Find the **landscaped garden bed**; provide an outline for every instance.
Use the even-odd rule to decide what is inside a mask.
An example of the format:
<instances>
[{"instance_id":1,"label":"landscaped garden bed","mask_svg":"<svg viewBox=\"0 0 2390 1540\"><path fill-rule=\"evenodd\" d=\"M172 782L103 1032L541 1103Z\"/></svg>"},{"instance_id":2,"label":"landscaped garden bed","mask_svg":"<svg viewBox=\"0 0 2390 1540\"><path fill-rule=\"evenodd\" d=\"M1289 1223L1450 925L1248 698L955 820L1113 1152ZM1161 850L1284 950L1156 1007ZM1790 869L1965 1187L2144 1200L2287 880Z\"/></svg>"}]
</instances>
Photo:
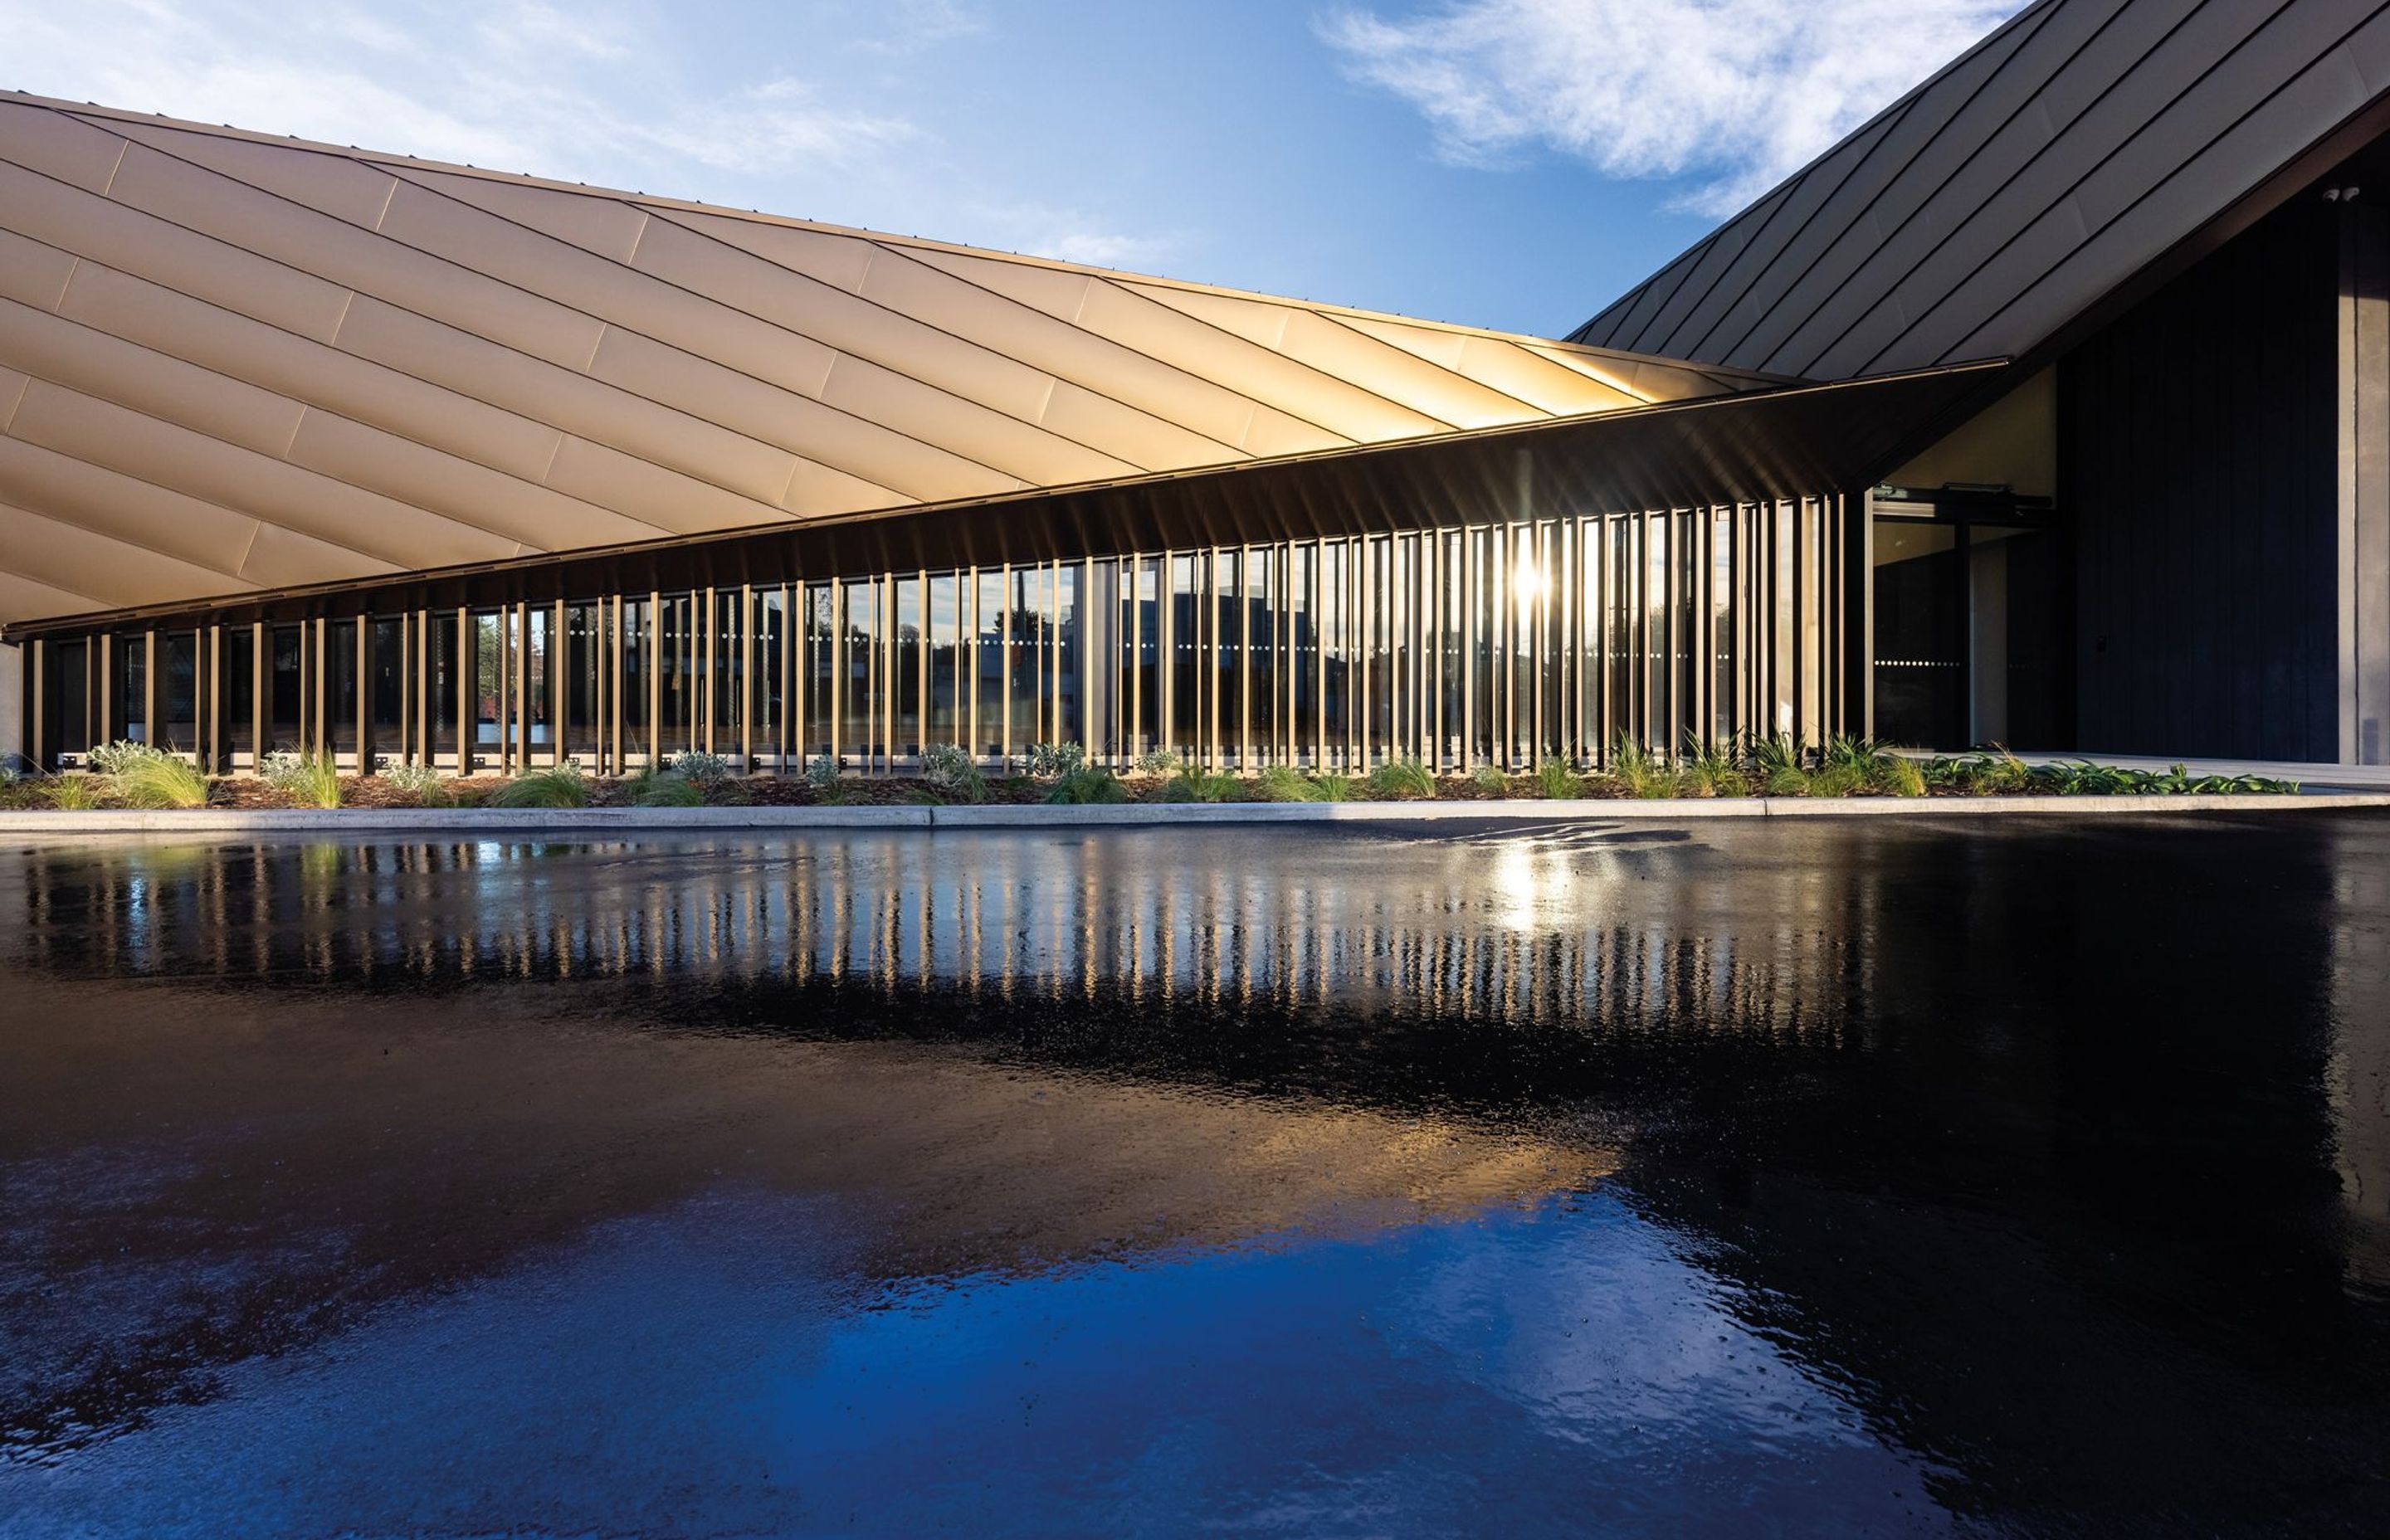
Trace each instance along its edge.
<instances>
[{"instance_id":1,"label":"landscaped garden bed","mask_svg":"<svg viewBox=\"0 0 2390 1540\"><path fill-rule=\"evenodd\" d=\"M501 777L444 778L419 765L384 762L374 776L340 776L328 759L271 753L255 776L207 777L178 756L139 744L116 743L93 751L91 771L31 777L0 775L0 809L687 806L1385 802L1774 797L1840 798L2295 793L2296 782L2118 768L2079 760L2032 765L2001 750L1923 759L1861 738L1839 737L1808 751L1780 738L1660 757L1622 740L1600 768L1585 770L1551 761L1526 774L1483 766L1468 776L1436 775L1416 760L1392 761L1362 775L1274 766L1255 776L1208 771L1166 754L1150 754L1128 775L1086 763L1075 745L1038 745L1009 772L991 773L958 748L932 748L915 775L850 776L819 760L802 776L750 775L731 758L695 751L670 756L661 769L623 777L587 776L572 762Z\"/></svg>"}]
</instances>

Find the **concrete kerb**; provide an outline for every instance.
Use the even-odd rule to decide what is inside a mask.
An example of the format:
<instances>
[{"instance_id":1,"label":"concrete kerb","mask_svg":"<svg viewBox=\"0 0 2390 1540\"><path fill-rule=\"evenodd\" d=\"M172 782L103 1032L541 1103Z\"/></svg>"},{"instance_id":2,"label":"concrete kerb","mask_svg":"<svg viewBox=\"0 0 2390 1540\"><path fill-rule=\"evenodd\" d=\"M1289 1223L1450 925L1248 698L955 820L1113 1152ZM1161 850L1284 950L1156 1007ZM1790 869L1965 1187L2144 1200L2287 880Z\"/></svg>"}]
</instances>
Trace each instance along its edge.
<instances>
[{"instance_id":1,"label":"concrete kerb","mask_svg":"<svg viewBox=\"0 0 2390 1540\"><path fill-rule=\"evenodd\" d=\"M569 836L647 833L916 828L1046 828L1347 823L1504 822L1677 823L1754 817L1970 817L2019 815L2089 817L2390 808L2390 792L2298 794L1939 798L1490 801L1458 802L1184 803L530 809L123 810L0 812L0 838L71 839L98 834L451 838L492 834Z\"/></svg>"}]
</instances>

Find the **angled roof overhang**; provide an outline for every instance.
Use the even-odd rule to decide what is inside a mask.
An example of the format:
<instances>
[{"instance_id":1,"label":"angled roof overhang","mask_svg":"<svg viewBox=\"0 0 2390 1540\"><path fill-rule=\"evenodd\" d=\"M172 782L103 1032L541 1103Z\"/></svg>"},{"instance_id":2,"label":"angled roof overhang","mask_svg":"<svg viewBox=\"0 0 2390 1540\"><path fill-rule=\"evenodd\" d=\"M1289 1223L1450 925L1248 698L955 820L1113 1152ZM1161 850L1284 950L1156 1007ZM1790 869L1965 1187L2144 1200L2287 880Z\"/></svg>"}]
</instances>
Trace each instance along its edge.
<instances>
[{"instance_id":1,"label":"angled roof overhang","mask_svg":"<svg viewBox=\"0 0 2390 1540\"><path fill-rule=\"evenodd\" d=\"M1560 421L1470 431L1398 444L1326 451L1237 468L1158 475L1113 484L978 499L896 512L851 515L572 553L229 596L205 609L230 621L391 608L444 608L788 581L826 576L1074 559L1086 556L1239 545L1519 520L1703 507L1854 492L1879 480L1915 439L1947 423L2008 366L1996 360L1847 382L1782 387ZM84 623L74 617L15 622L5 629L13 640ZM203 607L181 603L122 612L122 620L194 612Z\"/></svg>"},{"instance_id":2,"label":"angled roof overhang","mask_svg":"<svg viewBox=\"0 0 2390 1540\"><path fill-rule=\"evenodd\" d=\"M1619 353L0 93L0 622L122 609L992 499L1587 417L1766 386L1767 378Z\"/></svg>"},{"instance_id":3,"label":"angled roof overhang","mask_svg":"<svg viewBox=\"0 0 2390 1540\"><path fill-rule=\"evenodd\" d=\"M1990 355L2037 364L2291 197L2390 126L2390 0L2040 0L1577 329L1574 340L1815 379L1843 379Z\"/></svg>"}]
</instances>

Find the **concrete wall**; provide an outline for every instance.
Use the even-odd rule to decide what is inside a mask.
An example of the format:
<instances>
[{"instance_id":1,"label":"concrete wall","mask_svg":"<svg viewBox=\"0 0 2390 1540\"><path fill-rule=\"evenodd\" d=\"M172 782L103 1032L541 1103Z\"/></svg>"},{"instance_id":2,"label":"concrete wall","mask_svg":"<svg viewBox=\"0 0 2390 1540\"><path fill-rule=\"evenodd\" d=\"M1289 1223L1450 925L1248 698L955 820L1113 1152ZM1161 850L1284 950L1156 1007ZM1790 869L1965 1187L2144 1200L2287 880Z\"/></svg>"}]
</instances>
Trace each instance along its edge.
<instances>
[{"instance_id":1,"label":"concrete wall","mask_svg":"<svg viewBox=\"0 0 2390 1540\"><path fill-rule=\"evenodd\" d=\"M2339 481L2337 664L2341 677L2339 758L2344 764L2390 764L2390 208L2339 199L2341 246L2338 335Z\"/></svg>"}]
</instances>

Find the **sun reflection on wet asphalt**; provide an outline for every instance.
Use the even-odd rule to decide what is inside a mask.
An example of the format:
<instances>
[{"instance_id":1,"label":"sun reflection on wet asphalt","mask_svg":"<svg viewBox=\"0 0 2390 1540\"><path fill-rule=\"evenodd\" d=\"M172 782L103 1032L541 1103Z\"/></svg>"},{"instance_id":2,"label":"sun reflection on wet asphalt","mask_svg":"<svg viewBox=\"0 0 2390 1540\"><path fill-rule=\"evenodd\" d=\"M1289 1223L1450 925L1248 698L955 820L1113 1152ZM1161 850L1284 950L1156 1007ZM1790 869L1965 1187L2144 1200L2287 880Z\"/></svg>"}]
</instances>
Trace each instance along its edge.
<instances>
[{"instance_id":1,"label":"sun reflection on wet asphalt","mask_svg":"<svg viewBox=\"0 0 2390 1540\"><path fill-rule=\"evenodd\" d=\"M2390 1500L2390 822L2366 815L2097 826L1825 820L1670 830L1606 826L890 834L594 842L29 846L0 856L0 1534L1103 1534L1220 1526L1283 1534L2382 1533Z\"/></svg>"}]
</instances>

